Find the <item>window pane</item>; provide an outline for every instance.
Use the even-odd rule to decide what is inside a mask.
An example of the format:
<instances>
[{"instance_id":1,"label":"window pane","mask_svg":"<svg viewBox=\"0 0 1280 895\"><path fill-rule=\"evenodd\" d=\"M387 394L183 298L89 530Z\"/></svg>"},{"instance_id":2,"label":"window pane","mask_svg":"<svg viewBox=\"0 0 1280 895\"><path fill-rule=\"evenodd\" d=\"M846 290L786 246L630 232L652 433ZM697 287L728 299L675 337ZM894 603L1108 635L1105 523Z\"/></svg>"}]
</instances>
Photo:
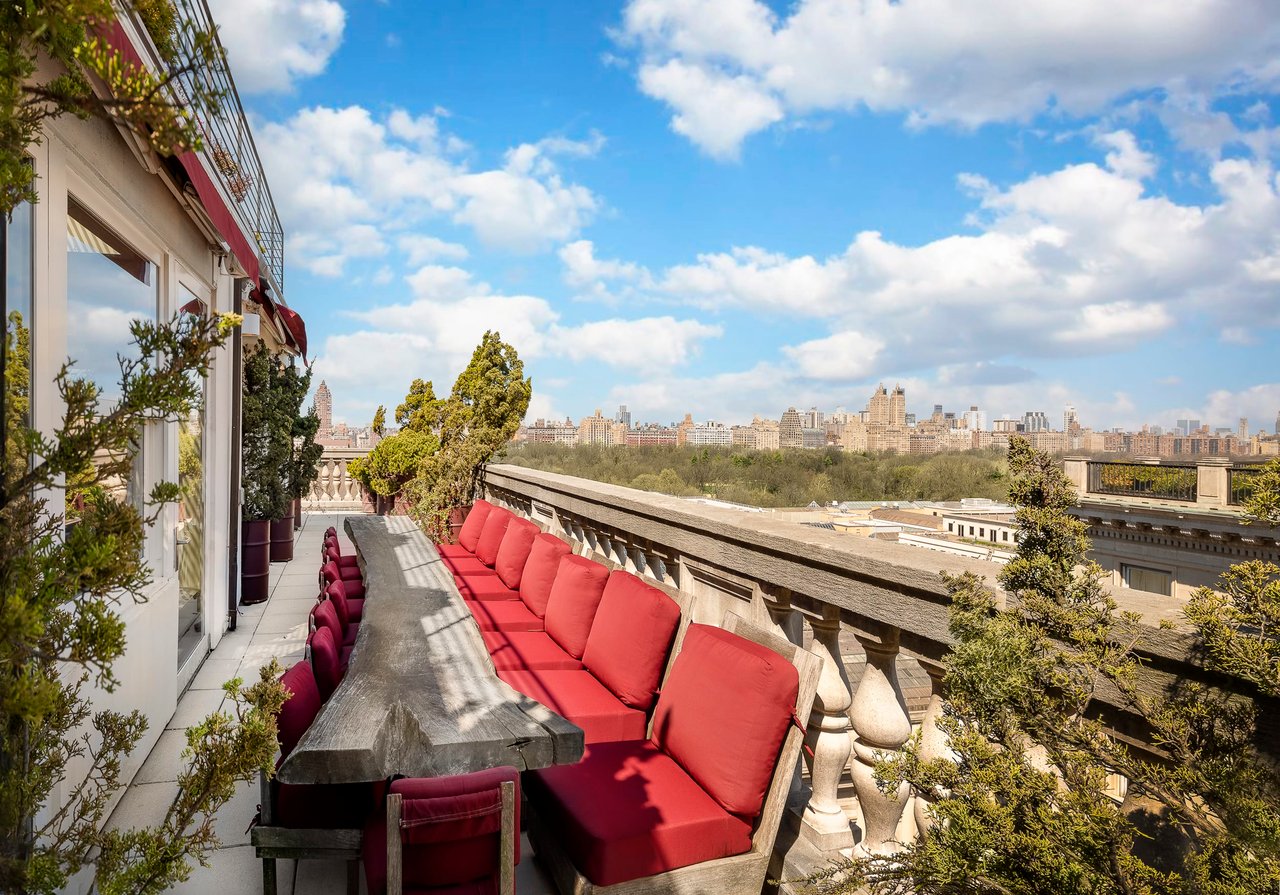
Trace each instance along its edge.
<instances>
[{"instance_id":1,"label":"window pane","mask_svg":"<svg viewBox=\"0 0 1280 895\"><path fill-rule=\"evenodd\" d=\"M204 383L193 370L190 375L201 391L200 399L187 416L178 422L179 458L178 462L180 494L176 538L179 570L178 659L179 668L203 641L202 624L202 586L204 570L204 501L203 432L205 403L203 391ZM203 302L184 287L179 290L182 314L203 316L207 313Z\"/></svg>"},{"instance_id":2,"label":"window pane","mask_svg":"<svg viewBox=\"0 0 1280 895\"><path fill-rule=\"evenodd\" d=\"M158 297L156 265L129 246L73 199L68 204L67 261L68 353L73 362L72 375L92 380L102 391L101 409L108 410L119 397L119 355L129 356L133 351L130 323L138 319L156 319ZM141 457L139 453L128 480L107 481L101 485L112 497L142 506ZM72 482L68 482L68 515L74 520L77 502L88 496Z\"/></svg>"},{"instance_id":3,"label":"window pane","mask_svg":"<svg viewBox=\"0 0 1280 895\"><path fill-rule=\"evenodd\" d=\"M1172 595L1172 577L1170 572L1136 566L1124 565L1123 570L1125 584L1130 588L1158 594Z\"/></svg>"},{"instance_id":4,"label":"window pane","mask_svg":"<svg viewBox=\"0 0 1280 895\"><path fill-rule=\"evenodd\" d=\"M9 222L0 217L0 228L3 232L3 306L5 325L4 351L0 363L3 373L4 388L0 400L3 410L0 414L0 428L3 432L3 451L5 483L14 481L27 470L28 460L23 450L11 442L18 430L30 425L31 375L31 336L33 293L33 207L28 203L21 203L14 211Z\"/></svg>"}]
</instances>

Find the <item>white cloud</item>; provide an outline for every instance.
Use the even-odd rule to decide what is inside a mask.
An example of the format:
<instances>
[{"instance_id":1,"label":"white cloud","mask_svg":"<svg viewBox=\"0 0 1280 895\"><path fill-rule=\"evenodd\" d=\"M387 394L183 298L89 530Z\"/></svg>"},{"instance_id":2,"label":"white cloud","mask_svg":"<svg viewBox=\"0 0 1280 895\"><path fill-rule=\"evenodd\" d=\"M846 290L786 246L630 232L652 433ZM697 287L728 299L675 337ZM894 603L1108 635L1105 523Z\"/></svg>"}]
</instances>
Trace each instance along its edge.
<instances>
[{"instance_id":1,"label":"white cloud","mask_svg":"<svg viewBox=\"0 0 1280 895\"><path fill-rule=\"evenodd\" d=\"M800 375L813 379L850 382L865 378L874 370L879 356L885 345L879 340L854 331L844 331L828 337L809 341L796 346L785 346L783 351L793 361Z\"/></svg>"},{"instance_id":2,"label":"white cloud","mask_svg":"<svg viewBox=\"0 0 1280 895\"><path fill-rule=\"evenodd\" d=\"M1217 390L1209 393L1197 416L1212 426L1235 426L1240 417L1247 417L1250 421L1250 431L1255 432L1261 429L1271 432L1280 410L1280 382L1259 384L1239 391Z\"/></svg>"},{"instance_id":3,"label":"white cloud","mask_svg":"<svg viewBox=\"0 0 1280 895\"><path fill-rule=\"evenodd\" d=\"M613 366L652 371L685 365L698 352L702 341L722 336L723 330L719 325L709 325L693 319L679 320L669 316L635 319L610 319L569 327L556 327L552 335L557 344L557 352L575 361L594 359Z\"/></svg>"},{"instance_id":4,"label":"white cloud","mask_svg":"<svg viewBox=\"0 0 1280 895\"><path fill-rule=\"evenodd\" d=\"M341 42L346 18L344 8L334 0L210 0L210 8L239 90L247 94L289 91L297 80L320 74Z\"/></svg>"},{"instance_id":5,"label":"white cloud","mask_svg":"<svg viewBox=\"0 0 1280 895\"><path fill-rule=\"evenodd\" d=\"M595 256L593 243L589 240L579 240L563 245L558 253L564 269L563 275L565 282L587 296L611 304L618 302L620 298L634 295L638 289L650 288L653 284L649 272L638 264L612 259L600 259Z\"/></svg>"},{"instance_id":6,"label":"white cloud","mask_svg":"<svg viewBox=\"0 0 1280 895\"><path fill-rule=\"evenodd\" d=\"M556 158L591 156L604 144L598 133L583 142L556 137L511 148L499 169L475 170L459 156L460 142L440 129L443 110L417 116L396 108L381 119L360 105L342 108L316 107L301 109L285 122L270 122L259 127L259 144L289 241L290 256L319 275L340 276L348 259L379 255L388 250L381 237L375 240L369 231L400 231L395 244L409 256L409 264L466 258L466 247L420 231L426 221L442 219L471 228L485 245L518 252L532 252L573 237L600 209L600 202L588 188L563 179Z\"/></svg>"},{"instance_id":7,"label":"white cloud","mask_svg":"<svg viewBox=\"0 0 1280 895\"><path fill-rule=\"evenodd\" d=\"M423 234L409 234L399 238L397 245L405 254L409 265L418 265L437 260L464 260L470 255L465 246Z\"/></svg>"},{"instance_id":8,"label":"white cloud","mask_svg":"<svg viewBox=\"0 0 1280 895\"><path fill-rule=\"evenodd\" d=\"M1172 4L1157 0L1139 0L1119 5L1101 0L988 0L977 4L951 0L863 0L799 0L780 16L759 0L690 3L686 0L630 0L616 38L639 56L639 89L672 107L672 126L713 157L733 158L743 138L784 118L831 110L904 112L915 126L949 123L971 128L993 121L1027 120L1047 110L1079 115L1095 113L1136 92L1161 89L1195 96L1274 85L1280 74L1280 19L1271 0L1225 0Z\"/></svg>"}]
</instances>

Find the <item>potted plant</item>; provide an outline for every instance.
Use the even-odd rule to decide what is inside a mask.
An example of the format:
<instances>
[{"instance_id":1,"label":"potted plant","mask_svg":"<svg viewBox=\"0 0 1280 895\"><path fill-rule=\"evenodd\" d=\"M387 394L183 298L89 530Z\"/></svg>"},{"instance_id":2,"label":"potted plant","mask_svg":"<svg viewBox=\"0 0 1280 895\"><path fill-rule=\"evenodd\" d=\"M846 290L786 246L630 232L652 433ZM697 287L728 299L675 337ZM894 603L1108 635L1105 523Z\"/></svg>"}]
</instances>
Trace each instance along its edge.
<instances>
[{"instance_id":1,"label":"potted plant","mask_svg":"<svg viewBox=\"0 0 1280 895\"><path fill-rule=\"evenodd\" d=\"M243 490L241 548L241 602L255 603L267 600L272 521L286 517L287 496L284 479L284 470L290 456L290 445L287 431L282 431L278 360L261 343L245 357L242 408L242 485Z\"/></svg>"},{"instance_id":2,"label":"potted plant","mask_svg":"<svg viewBox=\"0 0 1280 895\"><path fill-rule=\"evenodd\" d=\"M513 437L528 407L532 392L531 381L523 376L523 364L513 346L502 342L498 332L487 331L465 370L458 376L448 401L436 402L431 412L439 421L439 449L423 461L418 475L406 489L410 499L410 512L418 523L437 541L452 542L479 488L484 467Z\"/></svg>"},{"instance_id":3,"label":"potted plant","mask_svg":"<svg viewBox=\"0 0 1280 895\"><path fill-rule=\"evenodd\" d=\"M319 463L323 448L313 440L319 428L319 419L313 409L304 415L302 408L311 383L312 371L301 372L295 363L286 364L277 359L273 386L278 394L278 413L276 419L280 437L286 445L287 454L281 470L286 497L285 510L281 517L272 519L270 558L272 562L287 562L293 558L294 536L302 498L318 475Z\"/></svg>"}]
</instances>

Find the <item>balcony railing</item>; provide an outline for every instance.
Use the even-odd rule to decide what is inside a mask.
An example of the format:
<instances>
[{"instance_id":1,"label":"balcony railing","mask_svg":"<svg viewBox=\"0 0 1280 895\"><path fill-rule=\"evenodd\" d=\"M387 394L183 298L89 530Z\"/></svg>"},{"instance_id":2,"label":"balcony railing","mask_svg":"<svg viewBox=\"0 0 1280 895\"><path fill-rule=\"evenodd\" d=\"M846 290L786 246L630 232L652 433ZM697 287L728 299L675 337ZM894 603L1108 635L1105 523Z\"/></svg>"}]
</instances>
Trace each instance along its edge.
<instances>
[{"instance_id":1,"label":"balcony railing","mask_svg":"<svg viewBox=\"0 0 1280 895\"><path fill-rule=\"evenodd\" d=\"M1236 506L1243 504L1244 500L1252 493L1254 485L1253 479L1257 474L1257 470L1246 468L1233 468L1228 471L1228 478L1229 504Z\"/></svg>"},{"instance_id":2,"label":"balcony railing","mask_svg":"<svg viewBox=\"0 0 1280 895\"><path fill-rule=\"evenodd\" d=\"M946 740L936 726L944 701L942 661L950 647L947 592L938 573L971 571L989 578L992 568L986 563L891 543L840 535L655 494L519 467L498 464L486 469L485 495L572 543L578 553L625 569L678 596L692 621L719 625L730 610L809 648L824 660L816 704L807 725L805 774L797 768L788 815L797 835L784 838L771 866L771 876L793 879L816 870L855 844L870 852L886 852L930 822L925 801L906 791L898 798L880 791L872 775L877 754L900 751L917 723L925 729L924 743L941 756ZM1196 664L1190 636L1153 627L1139 639L1144 687L1165 688L1175 679L1207 680ZM913 672L916 662L930 683L927 708L918 722L909 712L899 668ZM1141 727L1122 704L1106 704L1103 714L1129 742ZM1280 718L1265 718L1258 742L1280 742ZM1130 592L1114 594L1124 609Z\"/></svg>"},{"instance_id":3,"label":"balcony railing","mask_svg":"<svg viewBox=\"0 0 1280 895\"><path fill-rule=\"evenodd\" d=\"M216 115L197 110L197 119L204 141L204 150L226 195L233 200L233 210L241 219L256 242L255 247L265 264L263 274L271 284L276 295L284 295L284 234L246 116L230 71L224 60L214 65L198 67L179 76L177 87L180 99L203 93L216 92L222 96ZM199 32L213 29L214 23L205 0L172 0L180 19L188 19ZM189 30L177 29L173 35L179 60L192 60L198 55Z\"/></svg>"},{"instance_id":4,"label":"balcony railing","mask_svg":"<svg viewBox=\"0 0 1280 895\"><path fill-rule=\"evenodd\" d=\"M317 479L313 482L310 492L303 500L303 511L324 512L372 512L373 508L365 496L361 484L348 473L347 464L352 459L365 456L370 452L366 449L350 449L326 448L322 456Z\"/></svg>"},{"instance_id":5,"label":"balcony railing","mask_svg":"<svg viewBox=\"0 0 1280 895\"><path fill-rule=\"evenodd\" d=\"M1088 491L1092 493L1137 497L1162 500L1195 502L1197 497L1198 472L1196 466L1174 465L1155 465L1091 461L1088 465Z\"/></svg>"}]
</instances>

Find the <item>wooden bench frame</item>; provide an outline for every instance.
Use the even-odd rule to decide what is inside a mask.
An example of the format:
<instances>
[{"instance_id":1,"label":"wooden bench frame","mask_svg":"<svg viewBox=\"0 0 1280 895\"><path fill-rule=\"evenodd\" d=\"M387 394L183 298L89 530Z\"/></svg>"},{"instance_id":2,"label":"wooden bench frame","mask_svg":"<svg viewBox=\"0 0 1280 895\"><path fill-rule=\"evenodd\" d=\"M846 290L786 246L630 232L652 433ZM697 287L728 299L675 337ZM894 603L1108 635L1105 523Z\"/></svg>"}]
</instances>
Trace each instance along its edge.
<instances>
[{"instance_id":1,"label":"wooden bench frame","mask_svg":"<svg viewBox=\"0 0 1280 895\"><path fill-rule=\"evenodd\" d=\"M276 859L339 859L347 861L347 895L359 895L363 829L321 829L277 827L272 825L274 809L271 780L263 773L260 777L261 809L260 822L251 829L251 842L255 849L255 855L263 861L263 895L276 895L277 889Z\"/></svg>"},{"instance_id":2,"label":"wooden bench frame","mask_svg":"<svg viewBox=\"0 0 1280 895\"><path fill-rule=\"evenodd\" d=\"M793 724L788 727L752 839L751 849L744 854L717 859L609 886L596 886L579 871L562 848L554 831L545 829L531 803L527 806L528 832L537 858L549 870L558 890L565 895L704 895L708 893L752 893L761 891L766 880L771 855L783 815L794 770L799 759L804 733ZM776 634L752 624L730 611L725 617L723 629L777 652L797 668L799 684L795 708L795 717L808 718L815 697L822 661L819 657Z\"/></svg>"},{"instance_id":3,"label":"wooden bench frame","mask_svg":"<svg viewBox=\"0 0 1280 895\"><path fill-rule=\"evenodd\" d=\"M515 782L505 781L499 784L501 795L501 823L499 841L499 895L515 895L514 871L516 838L518 834L515 827ZM392 833L400 828L403 796L399 793L392 793L387 796L387 895L402 895L403 887L402 845L400 836Z\"/></svg>"}]
</instances>

